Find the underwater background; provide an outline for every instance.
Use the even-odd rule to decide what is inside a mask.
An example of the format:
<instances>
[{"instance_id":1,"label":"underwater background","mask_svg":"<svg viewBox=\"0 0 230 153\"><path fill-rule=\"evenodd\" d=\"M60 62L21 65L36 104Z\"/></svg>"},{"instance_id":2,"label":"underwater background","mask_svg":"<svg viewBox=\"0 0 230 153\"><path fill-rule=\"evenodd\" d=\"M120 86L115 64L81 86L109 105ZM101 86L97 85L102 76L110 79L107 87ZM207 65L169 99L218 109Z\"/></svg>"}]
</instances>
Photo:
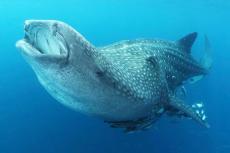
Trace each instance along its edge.
<instances>
[{"instance_id":1,"label":"underwater background","mask_svg":"<svg viewBox=\"0 0 230 153\"><path fill-rule=\"evenodd\" d=\"M224 0L35 0L0 0L0 123L0 153L115 153L230 153L230 47L230 0ZM147 38L158 38L176 40L191 32L199 32L199 37L193 47L193 55L199 59L204 52L204 34L208 36L211 43L213 54L213 66L209 75L197 83L186 86L188 94L185 101L192 103L203 100L211 127L207 130L191 120L164 117L153 126L151 130L129 134L124 134L121 130L111 128L101 120L83 115L68 108L55 101L39 84L34 73L15 46L16 41L23 37L23 25L25 19L52 19L64 21L74 27L88 39L93 45L102 46L124 39Z\"/></svg>"}]
</instances>

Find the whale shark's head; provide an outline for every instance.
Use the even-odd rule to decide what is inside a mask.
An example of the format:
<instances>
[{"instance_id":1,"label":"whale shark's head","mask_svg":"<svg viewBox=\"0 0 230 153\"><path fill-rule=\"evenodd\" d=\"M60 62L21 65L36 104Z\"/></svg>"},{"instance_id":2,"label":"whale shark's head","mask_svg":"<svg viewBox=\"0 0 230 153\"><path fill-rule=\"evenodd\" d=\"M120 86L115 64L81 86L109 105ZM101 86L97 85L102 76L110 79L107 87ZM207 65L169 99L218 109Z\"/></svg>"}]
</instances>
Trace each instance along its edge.
<instances>
[{"instance_id":1,"label":"whale shark's head","mask_svg":"<svg viewBox=\"0 0 230 153\"><path fill-rule=\"evenodd\" d=\"M93 47L89 43L83 36L68 25L62 22L53 20L25 20L24 30L25 34L23 39L17 42L16 46L20 49L25 57L29 63L33 65L33 64L37 65L38 64L47 67L56 65L57 66L68 64L72 59L75 61L80 58L85 50L91 50Z\"/></svg>"},{"instance_id":2,"label":"whale shark's head","mask_svg":"<svg viewBox=\"0 0 230 153\"><path fill-rule=\"evenodd\" d=\"M69 49L68 45L64 36L65 32L60 24L54 21L45 21L31 20L27 20L26 22L25 20L24 31L25 34L23 39L17 42L16 46L22 51L22 53L29 63L33 65L33 64L38 65L42 65L46 66L55 65L62 63L67 60L69 53Z\"/></svg>"},{"instance_id":3,"label":"whale shark's head","mask_svg":"<svg viewBox=\"0 0 230 153\"><path fill-rule=\"evenodd\" d=\"M71 27L63 22L52 20L29 20L25 22L24 29L25 34L24 38L16 43L16 47L19 48L22 54L26 60L31 66L35 72L38 78L45 88L52 88L53 91L57 86L63 88L74 83L76 88L80 87L82 82L86 82L92 80L91 78L86 79L85 75L86 76L93 76L95 71L95 65L92 61L92 57L90 53L94 52L94 47L79 33Z\"/></svg>"}]
</instances>

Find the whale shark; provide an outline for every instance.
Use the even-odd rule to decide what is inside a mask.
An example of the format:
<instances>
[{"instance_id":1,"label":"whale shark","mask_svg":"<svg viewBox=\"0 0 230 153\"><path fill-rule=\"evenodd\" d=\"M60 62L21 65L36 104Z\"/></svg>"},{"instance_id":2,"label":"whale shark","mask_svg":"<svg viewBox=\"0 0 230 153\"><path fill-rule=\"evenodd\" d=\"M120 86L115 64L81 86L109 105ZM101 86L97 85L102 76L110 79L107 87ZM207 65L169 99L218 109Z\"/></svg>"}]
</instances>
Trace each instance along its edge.
<instances>
[{"instance_id":1,"label":"whale shark","mask_svg":"<svg viewBox=\"0 0 230 153\"><path fill-rule=\"evenodd\" d=\"M205 76L208 72L208 66L198 62L191 56L191 49L198 33L192 33L176 41L163 40L157 39L146 39L126 40L102 47L97 47L93 45L77 31L72 27L64 22L53 20L26 20L24 27L24 38L20 40L16 43L16 47L19 48L23 56L32 68L41 84L51 96L64 105L76 111L92 116L100 118L114 128L123 128L126 132L130 132L148 129L159 119L164 115L191 118L206 127L209 127L205 113L203 108L203 104L198 103L191 105L187 104L184 100L176 96L175 90L187 80L199 76Z\"/></svg>"}]
</instances>

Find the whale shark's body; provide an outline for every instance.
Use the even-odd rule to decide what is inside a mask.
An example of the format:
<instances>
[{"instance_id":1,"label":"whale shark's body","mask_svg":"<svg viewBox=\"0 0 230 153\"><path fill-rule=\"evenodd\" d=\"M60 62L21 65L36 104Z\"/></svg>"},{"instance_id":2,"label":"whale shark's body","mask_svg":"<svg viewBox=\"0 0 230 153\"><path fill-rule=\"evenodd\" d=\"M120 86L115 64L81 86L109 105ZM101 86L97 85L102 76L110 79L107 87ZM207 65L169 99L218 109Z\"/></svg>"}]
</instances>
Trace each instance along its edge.
<instances>
[{"instance_id":1,"label":"whale shark's body","mask_svg":"<svg viewBox=\"0 0 230 153\"><path fill-rule=\"evenodd\" d=\"M200 109L201 105L194 105L191 107L175 96L175 90L180 86L188 79L197 76L204 75L207 73L207 69L192 58L190 51L197 34L193 33L175 42L173 41L155 40L141 39L130 41L123 41L104 47L95 47L88 42L85 38L71 27L64 23L59 21L49 20L32 20L25 23L25 38L17 43L27 61L29 62L36 74L40 82L51 95L60 102L69 107L77 111L94 116L100 117L114 127L124 128L128 131L143 130L147 128L164 114L189 117L194 119L204 126L208 127L205 114Z\"/></svg>"}]
</instances>

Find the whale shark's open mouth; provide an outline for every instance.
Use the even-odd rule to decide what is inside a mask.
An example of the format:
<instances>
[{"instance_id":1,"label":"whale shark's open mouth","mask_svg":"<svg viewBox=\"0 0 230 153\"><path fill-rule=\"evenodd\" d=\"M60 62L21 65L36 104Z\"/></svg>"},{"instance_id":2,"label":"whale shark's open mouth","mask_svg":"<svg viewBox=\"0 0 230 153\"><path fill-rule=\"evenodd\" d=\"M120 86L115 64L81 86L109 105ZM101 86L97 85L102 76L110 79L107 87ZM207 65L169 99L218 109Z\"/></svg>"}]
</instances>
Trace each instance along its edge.
<instances>
[{"instance_id":1,"label":"whale shark's open mouth","mask_svg":"<svg viewBox=\"0 0 230 153\"><path fill-rule=\"evenodd\" d=\"M23 40L19 41L17 44L18 47L22 48L22 50L29 54L38 55L46 55L67 56L68 52L68 45L63 35L59 30L57 24L50 25L44 24L41 22L30 21L26 21L24 27L25 31L25 35Z\"/></svg>"}]
</instances>

